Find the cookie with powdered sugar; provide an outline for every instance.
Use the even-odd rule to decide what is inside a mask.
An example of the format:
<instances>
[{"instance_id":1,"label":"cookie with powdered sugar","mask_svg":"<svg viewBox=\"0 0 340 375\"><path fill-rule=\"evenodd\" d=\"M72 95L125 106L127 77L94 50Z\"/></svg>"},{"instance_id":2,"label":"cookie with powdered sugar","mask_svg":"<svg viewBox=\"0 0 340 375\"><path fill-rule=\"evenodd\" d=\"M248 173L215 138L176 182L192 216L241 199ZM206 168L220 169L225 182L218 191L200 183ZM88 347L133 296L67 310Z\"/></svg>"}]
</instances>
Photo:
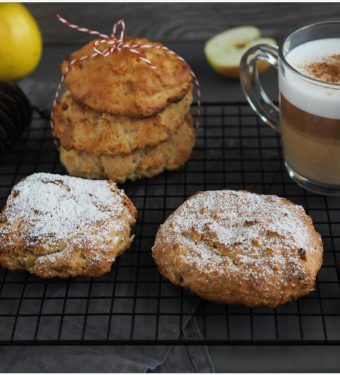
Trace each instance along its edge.
<instances>
[{"instance_id":1,"label":"cookie with powdered sugar","mask_svg":"<svg viewBox=\"0 0 340 375\"><path fill-rule=\"evenodd\" d=\"M159 229L152 252L161 273L173 283L188 289L202 298L220 303L241 304L249 306L263 306L274 307L307 294L313 289L317 273L322 263L323 248L321 236L314 228L312 220L301 206L296 205L286 199L271 195L262 195L241 191L224 190L200 192L192 196L171 215Z\"/></svg>"},{"instance_id":2,"label":"cookie with powdered sugar","mask_svg":"<svg viewBox=\"0 0 340 375\"><path fill-rule=\"evenodd\" d=\"M116 184L110 181L88 180L74 177L43 173L36 173L24 179L14 186L0 215L0 263L3 267L13 270L26 270L42 278L78 276L99 276L110 271L111 267L117 256L123 253L130 245L133 238L131 234L131 227L135 224L137 212L135 207L123 191L117 188Z\"/></svg>"}]
</instances>

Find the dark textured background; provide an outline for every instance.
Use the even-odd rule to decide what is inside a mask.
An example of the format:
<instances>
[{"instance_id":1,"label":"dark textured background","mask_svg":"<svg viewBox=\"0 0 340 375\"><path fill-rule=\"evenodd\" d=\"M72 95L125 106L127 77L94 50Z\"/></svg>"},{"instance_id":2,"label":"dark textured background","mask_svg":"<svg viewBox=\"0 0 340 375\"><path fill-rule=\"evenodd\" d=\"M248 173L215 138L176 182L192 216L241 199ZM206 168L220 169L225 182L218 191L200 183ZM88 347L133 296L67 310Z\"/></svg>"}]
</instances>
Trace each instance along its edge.
<instances>
[{"instance_id":1,"label":"dark textured background","mask_svg":"<svg viewBox=\"0 0 340 375\"><path fill-rule=\"evenodd\" d=\"M256 25L261 28L263 35L275 37L279 39L293 30L303 25L324 20L340 19L340 4L332 3L269 3L160 3L47 3L33 3L27 5L40 24L46 44L68 44L81 43L88 40L89 36L78 32L73 32L55 20L55 14L59 13L75 23L98 30L109 33L115 20L123 17L126 21L128 34L142 36L155 40L204 40L227 28L249 24Z\"/></svg>"},{"instance_id":2,"label":"dark textured background","mask_svg":"<svg viewBox=\"0 0 340 375\"><path fill-rule=\"evenodd\" d=\"M116 4L98 4L47 3L27 5L38 20L43 32L45 44L57 44L61 46L45 48L43 58L39 67L31 77L39 82L52 84L51 98L54 86L60 77L58 68L59 62L79 44L90 39L88 35L73 31L55 21L55 14L59 12L65 17L69 17L71 21L109 33L114 20L125 17L128 33L147 37L154 40L158 39L170 41L167 45L186 58L199 76L205 101L245 101L239 83L216 75L208 65L203 54L204 41L212 35L229 27L250 24L259 25L264 35L275 37L279 40L297 27L310 23L325 20L340 19L340 4L317 3L313 4L239 4L235 3L221 4L212 3L200 4ZM244 372L255 371L339 371L340 367L339 347L321 346L306 347L262 346L222 346L209 348L217 371ZM12 348L0 351L0 360L3 368L14 371L39 371L43 370L56 371L61 368L65 371L107 371L108 358L112 362L112 356L104 353L105 348L100 348L101 354L100 359L94 348L50 348L53 354L46 353L43 348L32 348L25 353ZM276 83L277 79L276 71L273 69L261 78L272 98L277 97ZM115 348L109 348L107 352L114 352ZM183 43L186 39L195 42ZM60 361L59 367L53 364ZM49 364L44 368L42 362ZM24 367L28 362L30 367ZM45 90L44 97L48 96Z\"/></svg>"}]
</instances>

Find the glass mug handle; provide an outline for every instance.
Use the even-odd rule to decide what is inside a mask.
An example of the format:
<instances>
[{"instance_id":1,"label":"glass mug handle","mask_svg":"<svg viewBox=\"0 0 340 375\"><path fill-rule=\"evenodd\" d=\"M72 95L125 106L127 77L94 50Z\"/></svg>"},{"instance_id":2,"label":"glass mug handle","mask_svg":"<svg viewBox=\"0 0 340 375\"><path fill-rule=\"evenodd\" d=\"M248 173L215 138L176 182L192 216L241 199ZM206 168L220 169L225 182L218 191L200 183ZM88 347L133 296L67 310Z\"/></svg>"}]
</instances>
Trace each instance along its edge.
<instances>
[{"instance_id":1,"label":"glass mug handle","mask_svg":"<svg viewBox=\"0 0 340 375\"><path fill-rule=\"evenodd\" d=\"M264 44L259 44L246 51L241 60L240 71L241 84L246 97L250 105L263 121L275 130L280 133L279 108L269 98L261 85L257 68L257 61L264 61L275 67L277 70L278 66L278 47Z\"/></svg>"}]
</instances>

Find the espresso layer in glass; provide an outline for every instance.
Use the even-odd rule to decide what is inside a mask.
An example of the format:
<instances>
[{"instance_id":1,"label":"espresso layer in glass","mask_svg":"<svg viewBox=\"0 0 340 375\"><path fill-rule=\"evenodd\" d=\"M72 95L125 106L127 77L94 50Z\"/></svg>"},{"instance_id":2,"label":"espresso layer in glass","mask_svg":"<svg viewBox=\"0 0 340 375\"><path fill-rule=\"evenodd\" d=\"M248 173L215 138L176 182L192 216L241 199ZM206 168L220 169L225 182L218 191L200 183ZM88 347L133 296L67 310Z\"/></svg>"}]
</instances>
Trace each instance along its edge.
<instances>
[{"instance_id":1,"label":"espresso layer in glass","mask_svg":"<svg viewBox=\"0 0 340 375\"><path fill-rule=\"evenodd\" d=\"M307 112L297 107L287 100L283 94L281 94L281 124L282 136L285 158L291 168L308 179L321 183L339 185L340 183L340 119L333 119L320 116Z\"/></svg>"}]
</instances>

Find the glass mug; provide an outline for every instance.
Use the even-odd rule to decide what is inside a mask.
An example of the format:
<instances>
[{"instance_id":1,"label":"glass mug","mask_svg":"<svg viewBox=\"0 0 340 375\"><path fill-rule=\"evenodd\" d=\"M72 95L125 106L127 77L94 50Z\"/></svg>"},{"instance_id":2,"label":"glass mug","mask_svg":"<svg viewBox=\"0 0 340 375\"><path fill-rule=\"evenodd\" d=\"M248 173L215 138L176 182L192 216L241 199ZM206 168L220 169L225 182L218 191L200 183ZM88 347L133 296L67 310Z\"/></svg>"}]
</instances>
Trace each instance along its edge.
<instances>
[{"instance_id":1,"label":"glass mug","mask_svg":"<svg viewBox=\"0 0 340 375\"><path fill-rule=\"evenodd\" d=\"M283 147L285 165L290 177L303 188L322 195L340 195L340 84L329 83L306 76L296 63L300 59L308 60L309 54L321 57L323 52L328 56L339 56L340 64L340 22L333 21L314 24L301 28L289 35L279 47L263 44L254 46L247 51L242 58L240 72L242 88L250 105L263 121L281 134ZM279 81L279 108L267 96L260 83L256 67L258 61L265 61L278 69Z\"/></svg>"}]
</instances>

